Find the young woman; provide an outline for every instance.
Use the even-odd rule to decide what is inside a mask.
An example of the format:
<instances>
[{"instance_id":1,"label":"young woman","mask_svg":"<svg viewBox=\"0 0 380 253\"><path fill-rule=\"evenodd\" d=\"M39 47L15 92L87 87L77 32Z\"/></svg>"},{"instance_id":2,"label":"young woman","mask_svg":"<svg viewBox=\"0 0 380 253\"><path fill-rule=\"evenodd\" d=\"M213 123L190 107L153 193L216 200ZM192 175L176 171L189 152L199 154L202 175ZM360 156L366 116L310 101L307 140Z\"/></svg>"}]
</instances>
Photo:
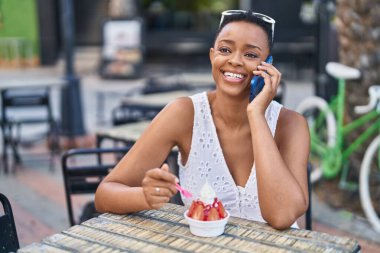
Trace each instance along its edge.
<instances>
[{"instance_id":1,"label":"young woman","mask_svg":"<svg viewBox=\"0 0 380 253\"><path fill-rule=\"evenodd\" d=\"M283 229L296 225L295 221L306 211L308 205L307 174L307 165L309 150L309 134L307 124L302 116L285 108L273 100L281 79L281 73L272 65L264 62L270 54L273 42L274 20L267 16L257 13L238 10L223 11L219 29L209 54L212 67L212 73L216 86L215 90L177 99L160 112L133 147L103 181L96 192L96 208L102 212L126 213L149 209L157 209L164 205L176 192L175 183L178 179L170 172L167 164L162 164L173 147L177 145L179 152L179 179L182 186L198 197L202 186L207 180L232 216L268 222L274 228ZM256 75L263 77L265 82L263 90L253 101L249 102L251 78ZM190 205L190 200L183 199L185 205Z\"/></svg>"}]
</instances>

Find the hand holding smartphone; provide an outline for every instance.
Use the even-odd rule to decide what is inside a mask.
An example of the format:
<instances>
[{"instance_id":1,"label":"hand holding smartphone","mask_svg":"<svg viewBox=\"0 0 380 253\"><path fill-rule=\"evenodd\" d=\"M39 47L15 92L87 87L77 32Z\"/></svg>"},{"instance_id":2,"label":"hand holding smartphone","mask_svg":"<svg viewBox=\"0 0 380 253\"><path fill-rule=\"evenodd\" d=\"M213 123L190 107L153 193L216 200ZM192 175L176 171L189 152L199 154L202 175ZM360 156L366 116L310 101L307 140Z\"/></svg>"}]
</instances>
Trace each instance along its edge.
<instances>
[{"instance_id":1,"label":"hand holding smartphone","mask_svg":"<svg viewBox=\"0 0 380 253\"><path fill-rule=\"evenodd\" d=\"M251 81L250 94L249 102L251 102L261 91L262 90L265 83L263 77L259 76L254 76ZM266 62L271 64L272 62L273 64L273 58L270 54L265 61Z\"/></svg>"}]
</instances>

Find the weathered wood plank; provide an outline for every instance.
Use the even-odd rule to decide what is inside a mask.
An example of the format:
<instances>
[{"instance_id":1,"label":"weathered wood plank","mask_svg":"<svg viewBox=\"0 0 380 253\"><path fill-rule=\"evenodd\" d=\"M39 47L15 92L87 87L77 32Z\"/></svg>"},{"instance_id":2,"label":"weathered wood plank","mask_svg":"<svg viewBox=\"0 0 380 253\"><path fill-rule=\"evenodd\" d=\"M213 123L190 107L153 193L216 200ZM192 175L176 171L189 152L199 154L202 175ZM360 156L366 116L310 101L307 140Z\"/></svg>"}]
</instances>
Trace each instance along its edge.
<instances>
[{"instance_id":1,"label":"weathered wood plank","mask_svg":"<svg viewBox=\"0 0 380 253\"><path fill-rule=\"evenodd\" d=\"M62 233L51 236L43 240L41 244L30 246L27 252L37 252L44 247L50 250L77 252L205 252L210 253L219 252L354 252L359 249L358 244L355 240L345 237L332 236L327 234L304 230L290 229L282 231L276 230L266 224L232 217L226 226L225 232L220 236L213 238L198 237L191 234L187 223L183 215L185 208L174 204L168 204L160 210L148 210L126 215L105 214L63 231Z\"/></svg>"}]
</instances>

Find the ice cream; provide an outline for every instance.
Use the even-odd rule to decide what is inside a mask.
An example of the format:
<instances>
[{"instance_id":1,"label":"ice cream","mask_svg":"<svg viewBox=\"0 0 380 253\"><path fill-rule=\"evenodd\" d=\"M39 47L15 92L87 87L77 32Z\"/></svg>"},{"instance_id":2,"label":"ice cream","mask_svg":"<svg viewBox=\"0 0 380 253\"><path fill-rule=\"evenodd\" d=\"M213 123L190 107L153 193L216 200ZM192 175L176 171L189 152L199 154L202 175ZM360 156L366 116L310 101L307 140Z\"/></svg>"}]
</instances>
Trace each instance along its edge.
<instances>
[{"instance_id":1,"label":"ice cream","mask_svg":"<svg viewBox=\"0 0 380 253\"><path fill-rule=\"evenodd\" d=\"M198 199L206 204L211 204L213 203L215 198L216 198L216 194L214 190L212 188L208 182L209 181L206 181L202 188L200 194L200 198Z\"/></svg>"},{"instance_id":2,"label":"ice cream","mask_svg":"<svg viewBox=\"0 0 380 253\"><path fill-rule=\"evenodd\" d=\"M211 221L218 220L222 219L226 217L226 213L224 208L222 202L217 199L215 191L212 188L207 181L204 185L201 190L200 197L198 200L193 200L193 201L190 207L187 215L191 218L196 220L205 221Z\"/></svg>"}]
</instances>

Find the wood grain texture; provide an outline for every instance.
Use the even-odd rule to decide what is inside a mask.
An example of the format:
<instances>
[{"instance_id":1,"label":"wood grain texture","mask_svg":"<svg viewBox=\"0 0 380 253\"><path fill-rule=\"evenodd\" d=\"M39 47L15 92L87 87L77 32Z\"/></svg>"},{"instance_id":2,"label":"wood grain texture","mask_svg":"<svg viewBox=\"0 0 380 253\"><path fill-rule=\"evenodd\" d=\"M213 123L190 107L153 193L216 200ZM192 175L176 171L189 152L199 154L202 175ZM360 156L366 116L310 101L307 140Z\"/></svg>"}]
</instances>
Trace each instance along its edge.
<instances>
[{"instance_id":1,"label":"wood grain texture","mask_svg":"<svg viewBox=\"0 0 380 253\"><path fill-rule=\"evenodd\" d=\"M30 245L20 250L20 252L39 252L43 250L50 252L171 252L289 252L357 252L359 248L358 242L347 237L340 237L318 232L296 229L289 229L282 231L275 230L266 224L233 217L231 217L223 235L213 238L205 238L192 235L183 214L185 207L167 203L161 210L149 210L127 215L105 214L46 238L41 243Z\"/></svg>"}]
</instances>

